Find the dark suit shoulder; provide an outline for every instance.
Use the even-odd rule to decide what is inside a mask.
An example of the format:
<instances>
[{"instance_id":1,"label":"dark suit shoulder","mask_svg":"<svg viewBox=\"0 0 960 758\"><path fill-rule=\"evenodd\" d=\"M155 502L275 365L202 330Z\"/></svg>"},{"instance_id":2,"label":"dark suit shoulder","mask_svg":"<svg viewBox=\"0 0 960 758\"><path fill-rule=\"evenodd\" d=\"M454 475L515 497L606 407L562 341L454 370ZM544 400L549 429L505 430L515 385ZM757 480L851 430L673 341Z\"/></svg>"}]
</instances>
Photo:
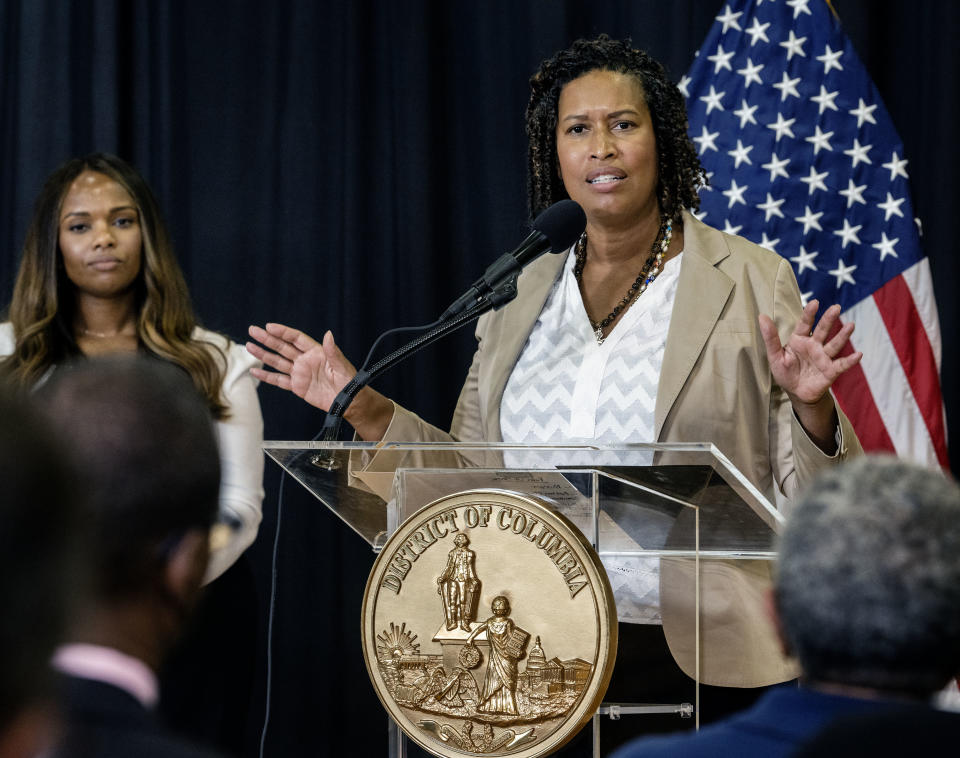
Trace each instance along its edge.
<instances>
[{"instance_id":1,"label":"dark suit shoulder","mask_svg":"<svg viewBox=\"0 0 960 758\"><path fill-rule=\"evenodd\" d=\"M225 758L220 754L193 744L173 734L164 728L155 715L124 690L102 682L75 677L61 677L60 688L61 703L65 721L65 736L60 746L53 754L53 758L153 758Z\"/></svg>"}]
</instances>

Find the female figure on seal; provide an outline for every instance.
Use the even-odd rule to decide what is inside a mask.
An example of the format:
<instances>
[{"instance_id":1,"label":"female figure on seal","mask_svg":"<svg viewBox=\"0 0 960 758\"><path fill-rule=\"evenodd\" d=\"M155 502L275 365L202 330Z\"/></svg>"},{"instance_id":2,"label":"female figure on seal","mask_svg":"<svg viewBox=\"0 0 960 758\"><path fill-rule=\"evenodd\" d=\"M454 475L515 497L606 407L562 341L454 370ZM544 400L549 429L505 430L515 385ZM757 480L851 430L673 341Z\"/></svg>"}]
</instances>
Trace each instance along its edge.
<instances>
[{"instance_id":1,"label":"female figure on seal","mask_svg":"<svg viewBox=\"0 0 960 758\"><path fill-rule=\"evenodd\" d=\"M466 644L472 644L474 638L481 632L485 630L490 647L489 656L481 699L477 707L477 711L494 714L518 715L516 693L518 674L518 660L523 656L523 648L529 635L517 628L509 617L510 607L508 599L503 596L496 596L491 604L492 616L477 626L468 637Z\"/></svg>"}]
</instances>

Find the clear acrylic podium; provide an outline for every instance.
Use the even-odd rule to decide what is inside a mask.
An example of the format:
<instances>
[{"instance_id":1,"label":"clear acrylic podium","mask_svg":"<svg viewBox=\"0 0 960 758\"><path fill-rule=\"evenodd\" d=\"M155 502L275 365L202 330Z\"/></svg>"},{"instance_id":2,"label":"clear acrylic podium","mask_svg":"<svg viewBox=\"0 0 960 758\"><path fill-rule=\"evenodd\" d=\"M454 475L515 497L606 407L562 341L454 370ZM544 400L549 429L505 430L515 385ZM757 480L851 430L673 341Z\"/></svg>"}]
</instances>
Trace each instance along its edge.
<instances>
[{"instance_id":1,"label":"clear acrylic podium","mask_svg":"<svg viewBox=\"0 0 960 758\"><path fill-rule=\"evenodd\" d=\"M600 717L673 713L699 721L701 571L710 561L773 560L775 536L784 518L712 443L603 446L521 446L500 444L315 442L265 441L264 451L378 552L398 525L420 508L441 497L470 489L497 489L538 496L576 525L596 549L612 582L620 621L636 621L658 615L659 576L672 571L672 605L679 591L695 653L689 697L672 703L603 703L593 720L594 755L599 756ZM391 721L390 756L405 756L407 741Z\"/></svg>"}]
</instances>

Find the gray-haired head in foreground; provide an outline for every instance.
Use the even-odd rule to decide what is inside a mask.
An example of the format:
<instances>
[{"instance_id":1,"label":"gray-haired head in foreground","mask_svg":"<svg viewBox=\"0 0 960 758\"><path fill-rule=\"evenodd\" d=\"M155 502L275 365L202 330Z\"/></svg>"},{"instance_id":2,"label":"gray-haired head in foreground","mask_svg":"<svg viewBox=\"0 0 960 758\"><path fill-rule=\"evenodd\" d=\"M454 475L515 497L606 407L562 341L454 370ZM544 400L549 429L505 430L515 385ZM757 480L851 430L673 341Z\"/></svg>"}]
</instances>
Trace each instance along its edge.
<instances>
[{"instance_id":1,"label":"gray-haired head in foreground","mask_svg":"<svg viewBox=\"0 0 960 758\"><path fill-rule=\"evenodd\" d=\"M825 473L803 494L790 517L780 542L775 594L784 634L808 680L846 684L924 697L941 688L960 671L960 487L937 472L890 458L866 457Z\"/></svg>"}]
</instances>

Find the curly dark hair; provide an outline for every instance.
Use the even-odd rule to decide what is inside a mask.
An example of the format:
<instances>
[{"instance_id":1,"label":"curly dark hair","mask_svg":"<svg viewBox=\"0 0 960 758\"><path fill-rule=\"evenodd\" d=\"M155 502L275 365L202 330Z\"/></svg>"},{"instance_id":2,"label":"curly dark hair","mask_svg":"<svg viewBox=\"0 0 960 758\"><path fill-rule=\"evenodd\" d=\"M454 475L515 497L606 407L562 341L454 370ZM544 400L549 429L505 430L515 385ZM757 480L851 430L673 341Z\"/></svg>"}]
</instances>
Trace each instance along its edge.
<instances>
[{"instance_id":1,"label":"curly dark hair","mask_svg":"<svg viewBox=\"0 0 960 758\"><path fill-rule=\"evenodd\" d=\"M580 39L542 63L530 81L531 93L526 112L526 130L528 138L528 208L532 218L557 201L568 197L559 173L556 143L559 93L567 83L591 71L600 69L635 76L641 85L652 120L657 148L658 174L657 193L661 212L675 222L679 222L683 208L699 208L698 188L707 183L705 172L700 163L695 147L687 134L688 124L684 99L676 85L669 80L663 66L643 51L633 48L630 40L614 40L604 33L594 39Z\"/></svg>"}]
</instances>

